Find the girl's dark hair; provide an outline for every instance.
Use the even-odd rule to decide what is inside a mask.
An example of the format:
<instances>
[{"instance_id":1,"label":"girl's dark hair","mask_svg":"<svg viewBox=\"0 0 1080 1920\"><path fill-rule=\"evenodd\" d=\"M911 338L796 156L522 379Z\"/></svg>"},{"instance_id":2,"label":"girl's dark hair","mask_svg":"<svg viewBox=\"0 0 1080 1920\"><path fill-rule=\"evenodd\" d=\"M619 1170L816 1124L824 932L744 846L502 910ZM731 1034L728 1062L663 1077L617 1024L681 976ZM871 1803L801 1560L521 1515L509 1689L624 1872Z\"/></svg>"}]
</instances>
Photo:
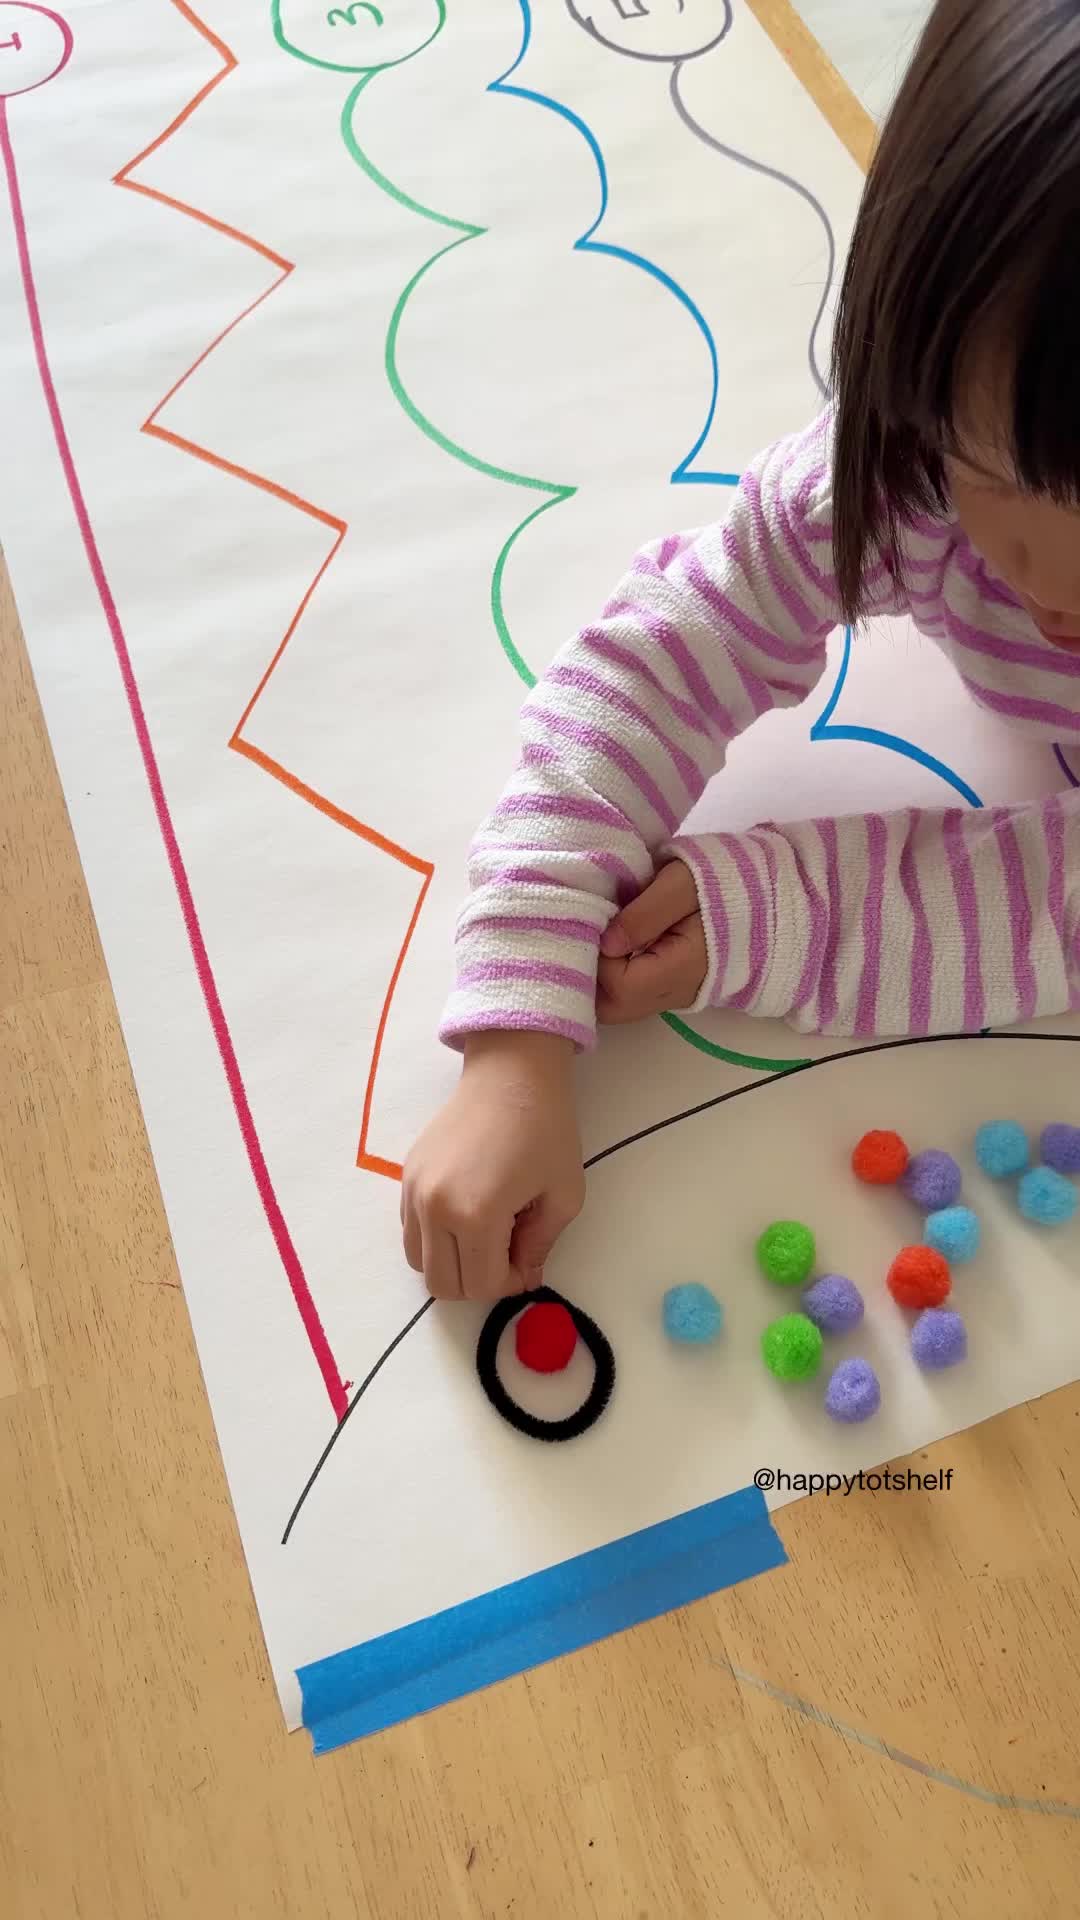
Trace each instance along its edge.
<instances>
[{"instance_id":1,"label":"girl's dark hair","mask_svg":"<svg viewBox=\"0 0 1080 1920\"><path fill-rule=\"evenodd\" d=\"M840 297L832 365L835 412L833 515L835 563L845 618L854 622L862 612L864 572L876 547L902 578L901 531L909 516L947 509L943 459L962 434L960 384L971 348L985 345L1009 426L1008 454L1023 487L1073 501L1080 493L1080 0L938 0L880 139L857 218Z\"/></svg>"}]
</instances>

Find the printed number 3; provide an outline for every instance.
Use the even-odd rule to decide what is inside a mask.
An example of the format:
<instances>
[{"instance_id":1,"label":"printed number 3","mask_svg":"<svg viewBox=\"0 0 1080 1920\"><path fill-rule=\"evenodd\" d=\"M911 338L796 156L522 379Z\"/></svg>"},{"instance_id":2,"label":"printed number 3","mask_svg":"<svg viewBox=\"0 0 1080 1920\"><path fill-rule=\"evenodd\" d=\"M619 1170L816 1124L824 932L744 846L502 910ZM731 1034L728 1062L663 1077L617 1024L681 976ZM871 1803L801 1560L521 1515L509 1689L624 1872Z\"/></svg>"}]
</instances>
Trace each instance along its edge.
<instances>
[{"instance_id":1,"label":"printed number 3","mask_svg":"<svg viewBox=\"0 0 1080 1920\"><path fill-rule=\"evenodd\" d=\"M18 33L14 32L11 37L7 40L0 41L0 51L10 48L16 51L21 51L21 41Z\"/></svg>"}]
</instances>

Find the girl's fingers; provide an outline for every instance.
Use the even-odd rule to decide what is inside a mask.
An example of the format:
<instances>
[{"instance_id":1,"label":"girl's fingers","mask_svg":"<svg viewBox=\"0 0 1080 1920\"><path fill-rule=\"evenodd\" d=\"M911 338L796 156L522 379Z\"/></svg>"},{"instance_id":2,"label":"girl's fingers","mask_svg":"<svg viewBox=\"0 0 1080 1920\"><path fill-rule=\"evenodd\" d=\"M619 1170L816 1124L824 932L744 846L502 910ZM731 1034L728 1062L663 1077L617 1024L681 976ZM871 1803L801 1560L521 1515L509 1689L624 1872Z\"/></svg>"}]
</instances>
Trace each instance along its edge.
<instances>
[{"instance_id":1,"label":"girl's fingers","mask_svg":"<svg viewBox=\"0 0 1080 1920\"><path fill-rule=\"evenodd\" d=\"M605 1024L627 1023L672 1008L686 1007L696 999L708 963L702 938L700 953L695 942L673 933L652 950L625 960L601 959L599 964L597 1010L599 1020Z\"/></svg>"},{"instance_id":2,"label":"girl's fingers","mask_svg":"<svg viewBox=\"0 0 1080 1920\"><path fill-rule=\"evenodd\" d=\"M496 1234L469 1240L459 1236L457 1243L461 1288L464 1298L482 1301L493 1301L518 1290L516 1279L510 1268L506 1234Z\"/></svg>"},{"instance_id":3,"label":"girl's fingers","mask_svg":"<svg viewBox=\"0 0 1080 1920\"><path fill-rule=\"evenodd\" d=\"M542 1195L516 1218L509 1251L512 1272L522 1290L530 1291L543 1284L545 1265L559 1237L580 1211L584 1196L583 1191Z\"/></svg>"},{"instance_id":4,"label":"girl's fingers","mask_svg":"<svg viewBox=\"0 0 1080 1920\"><path fill-rule=\"evenodd\" d=\"M423 1272L429 1291L435 1298L447 1300L459 1299L464 1295L457 1243L452 1234L443 1229L426 1226L423 1230Z\"/></svg>"},{"instance_id":5,"label":"girl's fingers","mask_svg":"<svg viewBox=\"0 0 1080 1920\"><path fill-rule=\"evenodd\" d=\"M598 979L597 1011L599 1020L605 1024L617 1024L635 1021L664 1008L671 992L678 992L670 969L658 966L653 955L642 955L625 962L601 963Z\"/></svg>"},{"instance_id":6,"label":"girl's fingers","mask_svg":"<svg viewBox=\"0 0 1080 1920\"><path fill-rule=\"evenodd\" d=\"M402 1190L401 1219L405 1257L410 1267L414 1272L422 1274L424 1270L423 1244L419 1221L414 1209L407 1201Z\"/></svg>"},{"instance_id":7,"label":"girl's fingers","mask_svg":"<svg viewBox=\"0 0 1080 1920\"><path fill-rule=\"evenodd\" d=\"M611 922L601 940L601 954L614 959L624 958L652 945L667 931L695 910L697 903L696 886L689 869L681 860L674 860L662 868L650 885Z\"/></svg>"}]
</instances>

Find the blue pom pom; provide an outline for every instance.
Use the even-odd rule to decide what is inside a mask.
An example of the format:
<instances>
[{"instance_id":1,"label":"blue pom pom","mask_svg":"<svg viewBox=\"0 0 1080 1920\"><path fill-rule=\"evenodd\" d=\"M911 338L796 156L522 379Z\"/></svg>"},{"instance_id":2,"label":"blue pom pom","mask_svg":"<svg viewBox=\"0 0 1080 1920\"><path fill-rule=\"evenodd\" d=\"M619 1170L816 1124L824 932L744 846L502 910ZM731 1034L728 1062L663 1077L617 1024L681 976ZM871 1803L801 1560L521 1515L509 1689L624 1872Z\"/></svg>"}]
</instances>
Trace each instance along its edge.
<instances>
[{"instance_id":1,"label":"blue pom pom","mask_svg":"<svg viewBox=\"0 0 1080 1920\"><path fill-rule=\"evenodd\" d=\"M688 1283L674 1286L665 1294L663 1302L663 1325L668 1336L677 1342L695 1344L706 1344L717 1338L722 1330L724 1314L722 1304L707 1287L698 1283Z\"/></svg>"},{"instance_id":2,"label":"blue pom pom","mask_svg":"<svg viewBox=\"0 0 1080 1920\"><path fill-rule=\"evenodd\" d=\"M960 1264L974 1257L980 1245L980 1225L976 1215L969 1207L957 1205L929 1214L925 1220L923 1238L925 1243L940 1253L952 1264Z\"/></svg>"},{"instance_id":3,"label":"blue pom pom","mask_svg":"<svg viewBox=\"0 0 1080 1920\"><path fill-rule=\"evenodd\" d=\"M958 1200L962 1179L960 1167L952 1156L940 1149L928 1149L913 1157L900 1182L902 1190L926 1213L950 1207Z\"/></svg>"},{"instance_id":4,"label":"blue pom pom","mask_svg":"<svg viewBox=\"0 0 1080 1920\"><path fill-rule=\"evenodd\" d=\"M803 1293L803 1311L825 1333L844 1333L863 1319L864 1303L861 1293L850 1279L839 1275L827 1275L818 1279Z\"/></svg>"},{"instance_id":5,"label":"blue pom pom","mask_svg":"<svg viewBox=\"0 0 1080 1920\"><path fill-rule=\"evenodd\" d=\"M864 1359L850 1358L841 1362L831 1376L826 1393L825 1402L826 1411L833 1419L847 1423L858 1423L872 1416L879 1408L881 1399L880 1386L873 1368Z\"/></svg>"},{"instance_id":6,"label":"blue pom pom","mask_svg":"<svg viewBox=\"0 0 1080 1920\"><path fill-rule=\"evenodd\" d=\"M1046 1127L1042 1133L1040 1145L1042 1161L1049 1167L1063 1174L1080 1174L1080 1128L1062 1123L1056 1123Z\"/></svg>"},{"instance_id":7,"label":"blue pom pom","mask_svg":"<svg viewBox=\"0 0 1080 1920\"><path fill-rule=\"evenodd\" d=\"M913 1356L921 1367L928 1370L942 1370L959 1363L966 1357L967 1349L966 1329L960 1315L949 1309L938 1308L926 1310L920 1314L912 1329L910 1340Z\"/></svg>"},{"instance_id":8,"label":"blue pom pom","mask_svg":"<svg viewBox=\"0 0 1080 1920\"><path fill-rule=\"evenodd\" d=\"M1026 1132L1018 1123L1008 1120L987 1122L979 1128L975 1141L975 1157L982 1170L991 1178L1002 1179L1014 1177L1026 1171L1030 1163L1030 1148Z\"/></svg>"},{"instance_id":9,"label":"blue pom pom","mask_svg":"<svg viewBox=\"0 0 1080 1920\"><path fill-rule=\"evenodd\" d=\"M1018 1202L1022 1215L1033 1223L1049 1226L1063 1224L1072 1218L1080 1201L1077 1190L1067 1178L1050 1167L1038 1165L1022 1176L1018 1186Z\"/></svg>"}]
</instances>

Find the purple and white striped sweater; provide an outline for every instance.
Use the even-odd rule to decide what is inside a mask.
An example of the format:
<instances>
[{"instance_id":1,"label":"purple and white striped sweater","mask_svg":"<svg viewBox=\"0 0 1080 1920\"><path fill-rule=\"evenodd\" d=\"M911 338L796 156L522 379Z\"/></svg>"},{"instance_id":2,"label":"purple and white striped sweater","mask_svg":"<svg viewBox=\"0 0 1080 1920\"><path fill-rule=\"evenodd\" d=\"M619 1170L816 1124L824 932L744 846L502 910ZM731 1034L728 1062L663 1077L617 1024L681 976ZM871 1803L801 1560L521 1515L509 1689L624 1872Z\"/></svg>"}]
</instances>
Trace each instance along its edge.
<instances>
[{"instance_id":1,"label":"purple and white striped sweater","mask_svg":"<svg viewBox=\"0 0 1080 1920\"><path fill-rule=\"evenodd\" d=\"M693 535L668 537L641 552L602 615L564 648L524 706L519 768L470 850L470 896L458 922L456 983L441 1030L451 1044L480 1029L544 1030L592 1045L598 941L617 907L636 895L663 860L678 855L694 874L707 940L708 971L693 1011L713 1005L784 1018L797 1029L837 1034L920 1034L1015 1021L1080 1005L1080 793L980 812L912 810L689 837L677 832L734 738L769 708L801 703L818 683L839 613L832 561L829 416L766 452L743 477L728 518ZM1080 660L1043 640L1008 588L994 579L952 519L915 521L906 540L906 593L880 561L867 579L869 612L910 615L948 654L976 702L1047 742L1080 742Z\"/></svg>"}]
</instances>

